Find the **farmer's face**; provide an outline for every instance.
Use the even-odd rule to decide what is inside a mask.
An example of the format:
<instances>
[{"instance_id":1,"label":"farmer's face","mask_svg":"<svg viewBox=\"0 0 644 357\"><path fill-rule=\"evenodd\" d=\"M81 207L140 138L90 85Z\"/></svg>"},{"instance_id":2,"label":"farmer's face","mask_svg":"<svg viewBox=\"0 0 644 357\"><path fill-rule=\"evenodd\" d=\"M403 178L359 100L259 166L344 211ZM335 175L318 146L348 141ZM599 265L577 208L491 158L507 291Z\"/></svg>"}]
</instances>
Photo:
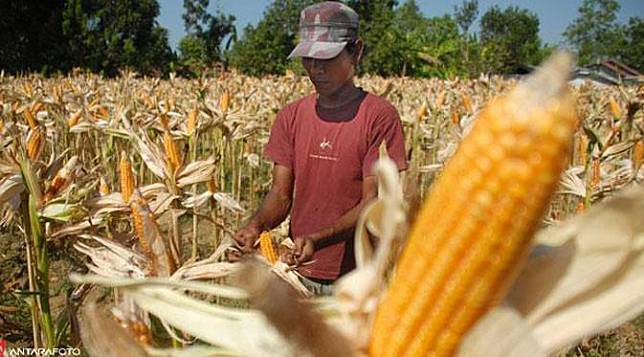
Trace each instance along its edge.
<instances>
[{"instance_id":1,"label":"farmer's face","mask_svg":"<svg viewBox=\"0 0 644 357\"><path fill-rule=\"evenodd\" d=\"M302 57L302 63L310 79L313 83L317 91L320 95L327 96L336 93L342 86L351 81L354 74L354 59L345 49L340 54L333 58L324 60L306 57Z\"/></svg>"}]
</instances>

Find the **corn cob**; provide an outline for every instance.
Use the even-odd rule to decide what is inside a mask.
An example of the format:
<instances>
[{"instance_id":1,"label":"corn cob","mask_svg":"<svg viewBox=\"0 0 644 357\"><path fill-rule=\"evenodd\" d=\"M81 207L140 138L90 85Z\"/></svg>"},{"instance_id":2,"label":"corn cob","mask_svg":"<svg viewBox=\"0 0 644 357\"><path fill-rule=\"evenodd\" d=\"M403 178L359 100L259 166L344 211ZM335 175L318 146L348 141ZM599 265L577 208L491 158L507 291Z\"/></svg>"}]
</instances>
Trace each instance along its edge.
<instances>
[{"instance_id":1,"label":"corn cob","mask_svg":"<svg viewBox=\"0 0 644 357\"><path fill-rule=\"evenodd\" d=\"M126 154L122 151L119 165L120 169L120 179L121 193L123 200L128 204L133 193L135 185L134 182L134 177L132 172L132 168L131 164L127 158Z\"/></svg>"},{"instance_id":2,"label":"corn cob","mask_svg":"<svg viewBox=\"0 0 644 357\"><path fill-rule=\"evenodd\" d=\"M23 115L30 129L35 129L38 125L38 124L30 109L25 109L23 113Z\"/></svg>"},{"instance_id":3,"label":"corn cob","mask_svg":"<svg viewBox=\"0 0 644 357\"><path fill-rule=\"evenodd\" d=\"M60 192L70 184L74 177L74 171L76 167L78 160L78 156L73 156L56 174L53 179L51 183L45 192L44 201L46 202L50 200L60 193Z\"/></svg>"},{"instance_id":4,"label":"corn cob","mask_svg":"<svg viewBox=\"0 0 644 357\"><path fill-rule=\"evenodd\" d=\"M214 193L218 192L217 191L217 186L216 177L214 174L209 181L207 183L207 187L209 192Z\"/></svg>"},{"instance_id":5,"label":"corn cob","mask_svg":"<svg viewBox=\"0 0 644 357\"><path fill-rule=\"evenodd\" d=\"M30 160L33 161L37 160L44 144L44 134L42 128L37 126L29 131L27 138L27 155Z\"/></svg>"},{"instance_id":6,"label":"corn cob","mask_svg":"<svg viewBox=\"0 0 644 357\"><path fill-rule=\"evenodd\" d=\"M101 196L105 196L109 194L110 193L110 189L104 177L101 177L100 180L99 189L99 193Z\"/></svg>"},{"instance_id":7,"label":"corn cob","mask_svg":"<svg viewBox=\"0 0 644 357\"><path fill-rule=\"evenodd\" d=\"M261 253L271 264L275 264L278 260L277 255L273 246L271 236L269 232L262 232L259 237L260 243L260 249Z\"/></svg>"},{"instance_id":8,"label":"corn cob","mask_svg":"<svg viewBox=\"0 0 644 357\"><path fill-rule=\"evenodd\" d=\"M178 169L181 165L181 159L179 155L178 150L173 138L167 129L164 133L163 142L166 155L169 164L173 172Z\"/></svg>"},{"instance_id":9,"label":"corn cob","mask_svg":"<svg viewBox=\"0 0 644 357\"><path fill-rule=\"evenodd\" d=\"M436 100L435 103L435 109L439 109L443 104L445 99L445 92L443 89L439 95Z\"/></svg>"},{"instance_id":10,"label":"corn cob","mask_svg":"<svg viewBox=\"0 0 644 357\"><path fill-rule=\"evenodd\" d=\"M595 158L592 160L591 169L592 169L590 182L591 192L592 192L597 188L599 187L601 177L600 176L600 164L599 159Z\"/></svg>"},{"instance_id":11,"label":"corn cob","mask_svg":"<svg viewBox=\"0 0 644 357\"><path fill-rule=\"evenodd\" d=\"M78 124L79 121L81 116L82 111L79 110L79 111L73 114L68 120L68 126L71 128Z\"/></svg>"},{"instance_id":12,"label":"corn cob","mask_svg":"<svg viewBox=\"0 0 644 357\"><path fill-rule=\"evenodd\" d=\"M230 93L226 90L221 96L219 106L220 104L220 109L222 113L226 113L228 110L230 103Z\"/></svg>"},{"instance_id":13,"label":"corn cob","mask_svg":"<svg viewBox=\"0 0 644 357\"><path fill-rule=\"evenodd\" d=\"M148 260L148 273L152 276L170 276L175 270L176 265L172 258L161 234L155 218L144 199L137 193L133 195L130 205L132 221L133 221L135 235L141 244L141 250Z\"/></svg>"},{"instance_id":14,"label":"corn cob","mask_svg":"<svg viewBox=\"0 0 644 357\"><path fill-rule=\"evenodd\" d=\"M576 121L574 101L566 87L566 74L570 66L570 57L559 53L528 80L517 87L508 96L493 101L480 115L472 130L438 179L413 226L391 282L380 303L373 324L370 354L374 356L403 356L452 355L465 332L489 309L502 298L528 252L532 236L555 188L564 165Z\"/></svg>"},{"instance_id":15,"label":"corn cob","mask_svg":"<svg viewBox=\"0 0 644 357\"><path fill-rule=\"evenodd\" d=\"M160 117L160 122L164 130L168 130L169 126L169 119L167 115L166 114L162 114Z\"/></svg>"},{"instance_id":16,"label":"corn cob","mask_svg":"<svg viewBox=\"0 0 644 357\"><path fill-rule=\"evenodd\" d=\"M609 99L609 105L612 116L617 119L621 117L621 110L619 105L613 96L612 95Z\"/></svg>"},{"instance_id":17,"label":"corn cob","mask_svg":"<svg viewBox=\"0 0 644 357\"><path fill-rule=\"evenodd\" d=\"M633 153L633 166L635 170L640 169L638 168L642 165L642 161L644 157L644 139L639 139L635 145Z\"/></svg>"},{"instance_id":18,"label":"corn cob","mask_svg":"<svg viewBox=\"0 0 644 357\"><path fill-rule=\"evenodd\" d=\"M422 105L419 108L417 112L416 119L419 124L424 119L428 112L428 108L426 102L423 101Z\"/></svg>"},{"instance_id":19,"label":"corn cob","mask_svg":"<svg viewBox=\"0 0 644 357\"><path fill-rule=\"evenodd\" d=\"M471 99L467 94L462 94L462 100L465 111L469 114L472 114L473 112L473 107Z\"/></svg>"},{"instance_id":20,"label":"corn cob","mask_svg":"<svg viewBox=\"0 0 644 357\"><path fill-rule=\"evenodd\" d=\"M580 136L579 136L577 152L579 158L579 162L581 165L585 165L587 160L588 141L588 137L582 132Z\"/></svg>"},{"instance_id":21,"label":"corn cob","mask_svg":"<svg viewBox=\"0 0 644 357\"><path fill-rule=\"evenodd\" d=\"M457 111L453 109L452 108L451 115L451 120L452 124L457 125L461 124L460 123L460 117Z\"/></svg>"},{"instance_id":22,"label":"corn cob","mask_svg":"<svg viewBox=\"0 0 644 357\"><path fill-rule=\"evenodd\" d=\"M198 109L196 107L189 113L188 117L187 126L187 130L189 135L193 135L195 131L197 122L198 113Z\"/></svg>"}]
</instances>

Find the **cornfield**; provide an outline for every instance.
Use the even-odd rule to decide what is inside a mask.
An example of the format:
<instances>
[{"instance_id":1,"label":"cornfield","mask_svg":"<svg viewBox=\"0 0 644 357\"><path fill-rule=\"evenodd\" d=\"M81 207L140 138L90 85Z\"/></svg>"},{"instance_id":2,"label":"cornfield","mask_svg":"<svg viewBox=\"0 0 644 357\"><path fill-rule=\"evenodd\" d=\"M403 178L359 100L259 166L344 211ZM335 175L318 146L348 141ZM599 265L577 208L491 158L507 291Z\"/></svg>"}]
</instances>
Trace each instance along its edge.
<instances>
[{"instance_id":1,"label":"cornfield","mask_svg":"<svg viewBox=\"0 0 644 357\"><path fill-rule=\"evenodd\" d=\"M502 301L510 301L531 325L546 354L564 350L581 337L557 340L541 331L559 325L537 325L589 293L611 274L621 275L629 289L640 290L626 310L642 307L642 257L642 217L641 190L626 196L613 194L644 181L644 86L609 87L586 83L543 100L544 112L527 116L512 136L505 135L506 115L533 110L522 96L510 94L503 109L495 98L509 93L523 80L484 76L471 80L452 80L364 77L357 79L359 87L388 99L398 110L403 124L410 167L397 182L384 162L380 168L381 196L363 217L364 228L358 227L358 265L372 269L338 283L336 300L313 299L297 278L297 270L276 259L280 252L293 248L285 225L258 239L257 263L227 263L225 253L235 249L231 235L251 215L270 186L271 163L261 157L279 108L314 91L308 79L291 73L281 77L252 78L228 72L195 80L146 78L127 71L113 79L79 72L49 79L36 75L0 76L0 234L13 242L14 250L3 257L3 297L0 301L0 328L6 319L6 335L36 347L81 346L92 355L176 355L180 353L210 355L337 355L348 351L360 355L488 354L494 330L480 327ZM529 239L536 231L565 226L586 238L585 222L608 222L617 218L629 238L615 250L629 257L609 271L599 272L596 286L565 285L566 304L541 306L525 297L536 282L524 278L518 266L540 264L528 258L537 242L566 248L560 233ZM450 239L474 239L477 235L519 240L515 245L496 243L479 248L502 260L501 249L510 254L486 286L468 272L478 258L441 245ZM458 300L467 305L466 292L478 289L495 290L479 305L459 310ZM493 192L507 192L514 198L500 212L490 211ZM434 186L448 179L451 186L419 208ZM617 326L622 320L606 318L583 335ZM389 251L367 246L364 230L380 238ZM406 239L422 254L403 252L400 265L394 263ZM331 328L349 315L354 328L348 332ZM433 253L451 265L419 265L418 260L432 261ZM409 291L404 279L414 279L428 290ZM308 327L298 330L282 321L290 315ZM291 309L279 307L278 300L305 300ZM545 132L538 142L521 134L533 130ZM29 331L17 325L20 314L30 319ZM501 128L489 137L480 121ZM521 158L537 160L533 169L522 166ZM541 124L539 116L555 115L550 124ZM212 316L212 326L200 322L199 316ZM383 293L389 278L396 291ZM309 331L317 331L318 338L306 341ZM623 197L611 206L610 195ZM430 229L434 218L444 222ZM257 343L243 343L262 334ZM572 219L575 230L564 224ZM180 321L192 319L193 327ZM502 318L495 326L507 326ZM375 311L378 300L385 306Z\"/></svg>"}]
</instances>

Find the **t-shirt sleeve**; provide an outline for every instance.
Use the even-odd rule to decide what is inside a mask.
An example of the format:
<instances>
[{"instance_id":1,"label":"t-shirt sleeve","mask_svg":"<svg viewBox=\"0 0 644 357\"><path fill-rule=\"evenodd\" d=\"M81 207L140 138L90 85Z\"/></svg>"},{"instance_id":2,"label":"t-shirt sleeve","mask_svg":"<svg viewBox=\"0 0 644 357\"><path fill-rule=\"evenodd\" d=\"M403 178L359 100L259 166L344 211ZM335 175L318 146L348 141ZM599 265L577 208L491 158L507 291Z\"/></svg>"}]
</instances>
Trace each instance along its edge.
<instances>
[{"instance_id":1,"label":"t-shirt sleeve","mask_svg":"<svg viewBox=\"0 0 644 357\"><path fill-rule=\"evenodd\" d=\"M291 112L286 108L278 112L278 113L272 128L268 143L266 145L263 153L266 158L272 161L276 164L284 166L293 170L293 144L291 132L291 118L289 114Z\"/></svg>"},{"instance_id":2,"label":"t-shirt sleeve","mask_svg":"<svg viewBox=\"0 0 644 357\"><path fill-rule=\"evenodd\" d=\"M385 140L388 154L400 171L407 169L407 163L403 132L400 118L396 109L392 106L386 106L379 110L371 130L368 136L367 152L362 166L363 177L373 175L373 166L378 159L379 155L379 148L383 140Z\"/></svg>"}]
</instances>

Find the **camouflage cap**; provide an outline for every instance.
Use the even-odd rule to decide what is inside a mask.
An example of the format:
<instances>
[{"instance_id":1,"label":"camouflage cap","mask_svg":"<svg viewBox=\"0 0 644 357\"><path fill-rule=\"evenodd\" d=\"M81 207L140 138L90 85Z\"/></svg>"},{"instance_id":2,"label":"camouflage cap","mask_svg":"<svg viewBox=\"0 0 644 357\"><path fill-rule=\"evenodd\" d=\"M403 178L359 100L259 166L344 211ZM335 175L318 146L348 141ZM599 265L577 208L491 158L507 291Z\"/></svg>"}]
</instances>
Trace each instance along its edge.
<instances>
[{"instance_id":1,"label":"camouflage cap","mask_svg":"<svg viewBox=\"0 0 644 357\"><path fill-rule=\"evenodd\" d=\"M309 57L319 59L329 59L338 55L350 41L357 39L359 18L357 13L349 7L339 2L328 1L309 6L302 11L300 16L299 31L299 43L287 58L300 57Z\"/></svg>"}]
</instances>

